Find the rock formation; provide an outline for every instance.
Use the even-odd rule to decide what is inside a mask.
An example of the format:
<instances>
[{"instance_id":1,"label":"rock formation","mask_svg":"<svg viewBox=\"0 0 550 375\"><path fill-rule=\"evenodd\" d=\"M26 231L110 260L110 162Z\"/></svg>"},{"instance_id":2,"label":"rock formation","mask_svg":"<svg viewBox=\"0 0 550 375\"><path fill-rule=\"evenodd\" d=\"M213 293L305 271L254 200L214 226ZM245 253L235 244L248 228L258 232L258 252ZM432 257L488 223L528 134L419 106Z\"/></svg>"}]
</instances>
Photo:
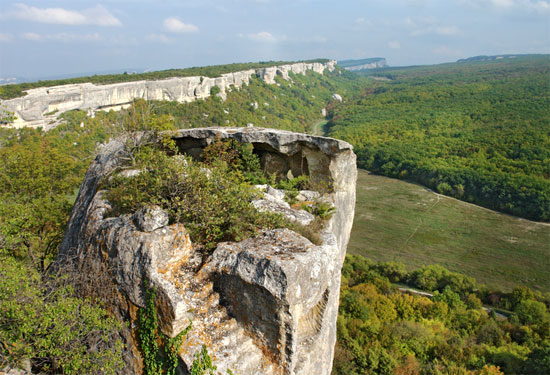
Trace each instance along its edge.
<instances>
[{"instance_id":1,"label":"rock formation","mask_svg":"<svg viewBox=\"0 0 550 375\"><path fill-rule=\"evenodd\" d=\"M99 189L99 181L117 168L123 147L121 142L113 141L104 147L88 170L77 199L60 249L59 260L101 263L107 269L120 296L119 310L144 307L144 279L158 292L156 301L162 331L172 337L180 332L192 321L193 328L185 337L179 352L181 362L178 371L183 374L191 366L194 356L205 343L221 374L230 368L236 375L274 374L327 375L331 373L336 331L341 271L354 215L356 170L354 153L348 143L329 138L261 128L204 128L178 131L173 137L181 151L193 156L216 138L230 138L252 144L264 170L283 176L308 174L312 180L327 183L332 189L323 198L333 204L336 210L320 234L321 244L315 245L300 235L288 229L267 230L255 237L236 243L232 242L220 243L207 259L196 250L182 224L168 224L167 214L158 207L148 207L134 213L115 217L105 217L110 206ZM264 185L265 195L255 203L264 209L270 209L266 202L284 206L280 192ZM309 200L318 196L316 192L302 191L297 199ZM137 372L137 363L128 363L128 373ZM303 220L307 215L297 215L295 220Z\"/></svg>"},{"instance_id":2,"label":"rock formation","mask_svg":"<svg viewBox=\"0 0 550 375\"><path fill-rule=\"evenodd\" d=\"M359 71L373 69L389 67L385 58L371 58L369 59L355 60L339 61L346 70L353 71Z\"/></svg>"},{"instance_id":3,"label":"rock formation","mask_svg":"<svg viewBox=\"0 0 550 375\"><path fill-rule=\"evenodd\" d=\"M268 84L275 84L274 78L278 75L285 79L289 79L289 73L304 74L310 70L322 74L326 68L330 71L334 70L336 62L330 61L326 63L298 63L253 70L249 70L223 74L216 78L194 76L190 77L177 77L161 80L148 81L146 80L113 84L97 85L90 83L62 85L58 86L30 89L24 97L7 100L0 103L6 110L14 113L18 119L12 125L18 127L27 126L48 129L56 126L58 116L63 112L76 109L92 112L96 110L117 110L130 104L134 99L161 100L188 102L209 97L212 87L217 87L221 90L218 95L225 99L226 91L231 91L231 86L238 88L248 83L252 77L258 77Z\"/></svg>"}]
</instances>

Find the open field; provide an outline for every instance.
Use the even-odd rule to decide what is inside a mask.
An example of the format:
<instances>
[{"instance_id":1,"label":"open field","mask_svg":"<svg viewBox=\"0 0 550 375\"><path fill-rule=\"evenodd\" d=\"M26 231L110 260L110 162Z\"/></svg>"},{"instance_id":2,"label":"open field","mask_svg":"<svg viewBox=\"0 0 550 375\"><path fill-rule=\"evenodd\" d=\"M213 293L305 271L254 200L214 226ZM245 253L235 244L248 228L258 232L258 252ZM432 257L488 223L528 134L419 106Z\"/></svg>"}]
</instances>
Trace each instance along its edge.
<instances>
[{"instance_id":1,"label":"open field","mask_svg":"<svg viewBox=\"0 0 550 375\"><path fill-rule=\"evenodd\" d=\"M377 261L400 261L412 269L427 264L440 264L453 271L463 273L492 288L507 291L518 285L525 285L550 292L550 225L526 220L499 213L435 193L422 186L372 174L364 170L359 170L355 219L348 251L352 254L359 254Z\"/></svg>"}]
</instances>

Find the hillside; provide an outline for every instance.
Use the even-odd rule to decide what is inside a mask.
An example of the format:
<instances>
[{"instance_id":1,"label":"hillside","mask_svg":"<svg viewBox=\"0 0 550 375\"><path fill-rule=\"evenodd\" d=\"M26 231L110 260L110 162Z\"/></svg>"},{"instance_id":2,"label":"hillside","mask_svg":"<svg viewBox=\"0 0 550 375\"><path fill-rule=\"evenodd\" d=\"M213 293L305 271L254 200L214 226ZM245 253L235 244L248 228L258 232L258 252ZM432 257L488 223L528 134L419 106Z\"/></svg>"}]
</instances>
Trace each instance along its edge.
<instances>
[{"instance_id":1,"label":"hillside","mask_svg":"<svg viewBox=\"0 0 550 375\"><path fill-rule=\"evenodd\" d=\"M34 88L83 83L108 84L146 80L158 80L177 77L203 76L212 78L220 76L222 74L246 70L263 68L292 63L283 61L269 61L267 62L245 63L237 63L222 65L217 65L179 69L172 69L134 74L108 74L80 77L32 82L28 82L17 84L9 84L0 86L0 99L10 99L26 95L25 91ZM304 60L308 63L317 62L324 62L329 61L326 59Z\"/></svg>"},{"instance_id":2,"label":"hillside","mask_svg":"<svg viewBox=\"0 0 550 375\"><path fill-rule=\"evenodd\" d=\"M514 54L504 54L502 55L495 55L489 56L485 55L475 56L463 59L460 59L456 61L459 63L467 62L480 61L490 61L506 59L512 59L520 57L523 58L531 56L532 57L537 57L537 55Z\"/></svg>"},{"instance_id":3,"label":"hillside","mask_svg":"<svg viewBox=\"0 0 550 375\"><path fill-rule=\"evenodd\" d=\"M435 193L420 185L372 174L364 170L358 171L356 214L348 251L352 254L362 255L377 261L396 261L404 263L409 269L431 264L439 264L453 271L465 274L495 290L509 291L520 284L545 291L550 291L550 247L550 225L525 220L496 212Z\"/></svg>"},{"instance_id":4,"label":"hillside","mask_svg":"<svg viewBox=\"0 0 550 375\"><path fill-rule=\"evenodd\" d=\"M335 108L332 120L328 124L328 135L345 140L353 144L358 155L358 166L387 176L413 180L444 194L500 211L535 220L550 221L550 91L547 84L550 72L549 55L540 55L501 60L459 63L385 70L365 75L390 79L373 81L358 99L344 103Z\"/></svg>"}]
</instances>

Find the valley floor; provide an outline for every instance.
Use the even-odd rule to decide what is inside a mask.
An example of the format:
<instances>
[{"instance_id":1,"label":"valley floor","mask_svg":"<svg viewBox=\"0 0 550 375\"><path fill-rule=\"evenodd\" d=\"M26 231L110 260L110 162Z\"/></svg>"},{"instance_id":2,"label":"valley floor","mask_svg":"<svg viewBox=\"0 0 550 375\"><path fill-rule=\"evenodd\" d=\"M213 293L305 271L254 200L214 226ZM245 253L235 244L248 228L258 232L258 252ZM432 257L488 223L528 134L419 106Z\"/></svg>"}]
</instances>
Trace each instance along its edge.
<instances>
[{"instance_id":1,"label":"valley floor","mask_svg":"<svg viewBox=\"0 0 550 375\"><path fill-rule=\"evenodd\" d=\"M471 276L493 289L508 291L517 285L526 285L546 292L550 291L550 225L531 221L496 212L435 193L420 185L376 175L364 170L359 170L357 186L357 200L354 224L348 249L349 253L362 255L377 261L397 261L406 264L408 268L416 268L422 265L437 263L453 271Z\"/></svg>"}]
</instances>

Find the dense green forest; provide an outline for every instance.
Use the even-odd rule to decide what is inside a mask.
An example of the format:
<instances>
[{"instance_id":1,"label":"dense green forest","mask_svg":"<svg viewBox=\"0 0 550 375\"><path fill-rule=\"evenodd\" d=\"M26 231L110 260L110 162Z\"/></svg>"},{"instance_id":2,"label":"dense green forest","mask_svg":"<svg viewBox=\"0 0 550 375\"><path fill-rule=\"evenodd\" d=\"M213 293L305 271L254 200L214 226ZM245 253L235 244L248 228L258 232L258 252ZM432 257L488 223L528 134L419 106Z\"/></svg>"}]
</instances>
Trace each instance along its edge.
<instances>
[{"instance_id":1,"label":"dense green forest","mask_svg":"<svg viewBox=\"0 0 550 375\"><path fill-rule=\"evenodd\" d=\"M440 266L426 266L408 273L403 264L394 262L376 263L360 256L348 256L343 271L338 324L338 335L333 374L352 375L376 374L399 375L430 374L448 374L481 375L516 374L542 375L550 373L550 296L524 288L517 288L507 294L491 292L482 286L477 285L473 279L447 270ZM397 289L396 282L434 292L431 298ZM496 312L503 308L507 310L506 316ZM482 309L484 303L488 309Z\"/></svg>"},{"instance_id":2,"label":"dense green forest","mask_svg":"<svg viewBox=\"0 0 550 375\"><path fill-rule=\"evenodd\" d=\"M541 221L550 221L550 58L545 55L492 61L446 64L434 66L378 70L367 74L384 80L376 80L369 84L360 97L337 106L329 123L329 135L352 143L358 156L358 166L386 176L416 181L441 193L514 215Z\"/></svg>"},{"instance_id":3,"label":"dense green forest","mask_svg":"<svg viewBox=\"0 0 550 375\"><path fill-rule=\"evenodd\" d=\"M173 69L134 74L113 74L99 75L53 80L30 82L4 85L0 86L0 99L9 99L19 97L24 95L25 91L33 88L82 83L107 84L145 80L157 80L175 77L202 76L211 77L219 77L221 74L246 70L262 68L293 63L282 61L267 61L269 62L246 63L236 63L232 64L198 67L194 67L182 69ZM305 62L319 62L324 63L328 61L327 59L306 60Z\"/></svg>"}]
</instances>

